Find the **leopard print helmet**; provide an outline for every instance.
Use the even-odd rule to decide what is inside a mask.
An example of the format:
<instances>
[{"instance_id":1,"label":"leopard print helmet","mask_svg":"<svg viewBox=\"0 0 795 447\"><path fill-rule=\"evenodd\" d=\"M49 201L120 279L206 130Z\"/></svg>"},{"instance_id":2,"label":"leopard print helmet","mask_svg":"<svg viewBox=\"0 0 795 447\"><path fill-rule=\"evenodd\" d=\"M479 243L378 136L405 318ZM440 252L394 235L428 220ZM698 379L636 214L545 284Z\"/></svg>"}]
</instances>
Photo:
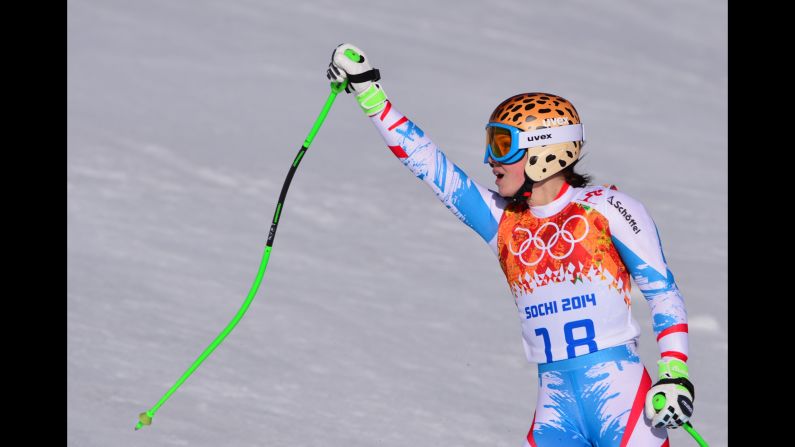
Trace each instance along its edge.
<instances>
[{"instance_id":1,"label":"leopard print helmet","mask_svg":"<svg viewBox=\"0 0 795 447\"><path fill-rule=\"evenodd\" d=\"M523 131L530 131L548 128L566 126L574 124L581 124L580 118L573 104L564 98L553 94L538 92L516 94L506 99L497 106L489 118L489 123L498 123L515 127ZM533 147L528 148L528 155L525 167L525 172L532 181L536 182L546 179L574 163L578 160L584 140L580 140Z\"/></svg>"}]
</instances>

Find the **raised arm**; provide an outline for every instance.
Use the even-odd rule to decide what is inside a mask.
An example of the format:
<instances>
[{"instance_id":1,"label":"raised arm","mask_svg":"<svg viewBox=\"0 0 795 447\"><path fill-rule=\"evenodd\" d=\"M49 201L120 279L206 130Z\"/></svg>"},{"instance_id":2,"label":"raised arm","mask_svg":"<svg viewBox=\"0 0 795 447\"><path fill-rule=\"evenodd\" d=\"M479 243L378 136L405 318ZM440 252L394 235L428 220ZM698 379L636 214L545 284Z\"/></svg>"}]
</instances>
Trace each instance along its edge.
<instances>
[{"instance_id":1,"label":"raised arm","mask_svg":"<svg viewBox=\"0 0 795 447\"><path fill-rule=\"evenodd\" d=\"M350 84L362 109L371 120L394 155L418 178L430 187L436 195L454 215L478 233L496 253L496 237L498 224L506 202L497 192L489 190L468 177L466 173L448 159L445 155L421 128L397 110L376 81L380 74L373 70L366 55L359 49L349 44L342 44L335 49L327 74L328 78L336 82L343 82L346 78L362 80Z\"/></svg>"}]
</instances>

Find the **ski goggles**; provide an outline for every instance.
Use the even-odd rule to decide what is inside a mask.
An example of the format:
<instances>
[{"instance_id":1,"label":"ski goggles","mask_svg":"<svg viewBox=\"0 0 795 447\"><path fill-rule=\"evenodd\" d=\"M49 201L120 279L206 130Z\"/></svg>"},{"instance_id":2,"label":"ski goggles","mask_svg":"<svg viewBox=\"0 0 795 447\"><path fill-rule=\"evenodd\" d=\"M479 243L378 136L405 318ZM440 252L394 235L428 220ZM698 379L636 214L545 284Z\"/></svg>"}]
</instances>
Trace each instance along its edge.
<instances>
[{"instance_id":1,"label":"ski goggles","mask_svg":"<svg viewBox=\"0 0 795 447\"><path fill-rule=\"evenodd\" d=\"M582 124L578 124L549 128L539 129L531 131L522 131L515 127L499 123L487 123L486 128L486 137L487 143L484 158L484 163L488 163L489 157L495 161L505 164L512 164L521 160L528 148L565 142L578 141L584 141L584 128Z\"/></svg>"}]
</instances>

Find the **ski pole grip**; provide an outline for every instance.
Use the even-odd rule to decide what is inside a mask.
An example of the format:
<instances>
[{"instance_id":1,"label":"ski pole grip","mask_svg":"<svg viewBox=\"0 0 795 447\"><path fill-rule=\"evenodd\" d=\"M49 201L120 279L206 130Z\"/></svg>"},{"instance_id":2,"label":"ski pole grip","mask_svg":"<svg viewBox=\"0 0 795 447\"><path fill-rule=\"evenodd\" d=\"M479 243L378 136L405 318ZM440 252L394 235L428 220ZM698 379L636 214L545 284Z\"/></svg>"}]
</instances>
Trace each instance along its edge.
<instances>
[{"instance_id":1,"label":"ski pole grip","mask_svg":"<svg viewBox=\"0 0 795 447\"><path fill-rule=\"evenodd\" d=\"M661 410L665 407L666 401L665 395L662 393L657 393L653 398L652 402L654 410L656 411L660 411Z\"/></svg>"}]
</instances>

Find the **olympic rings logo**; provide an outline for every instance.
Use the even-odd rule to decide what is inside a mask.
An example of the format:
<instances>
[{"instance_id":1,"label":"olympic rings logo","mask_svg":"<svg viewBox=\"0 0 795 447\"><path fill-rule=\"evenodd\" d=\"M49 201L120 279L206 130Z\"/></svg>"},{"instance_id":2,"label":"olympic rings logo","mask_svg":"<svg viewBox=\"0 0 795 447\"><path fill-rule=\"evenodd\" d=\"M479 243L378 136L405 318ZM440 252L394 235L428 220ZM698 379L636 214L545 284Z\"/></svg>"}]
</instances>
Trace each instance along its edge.
<instances>
[{"instance_id":1,"label":"olympic rings logo","mask_svg":"<svg viewBox=\"0 0 795 447\"><path fill-rule=\"evenodd\" d=\"M521 262L528 266L533 266L539 263L547 253L553 258L559 260L568 257L573 251L576 243L584 240L589 231L589 225L587 219L580 215L572 215L559 228L556 223L550 221L545 223L538 228L534 236L529 229L518 227L514 230L514 233L520 231L527 233L528 238L520 244L519 249L515 252L509 241L509 250L513 255L518 255ZM567 224L575 218L581 219L585 225L585 229L581 237L575 238L571 231L567 230ZM551 251L552 247L556 245L560 239L570 244L570 246L566 253L561 256L557 256ZM531 244L541 252L537 259L531 262L524 259L523 255L531 248ZM547 226L554 227L556 231L546 242L539 236Z\"/></svg>"}]
</instances>

